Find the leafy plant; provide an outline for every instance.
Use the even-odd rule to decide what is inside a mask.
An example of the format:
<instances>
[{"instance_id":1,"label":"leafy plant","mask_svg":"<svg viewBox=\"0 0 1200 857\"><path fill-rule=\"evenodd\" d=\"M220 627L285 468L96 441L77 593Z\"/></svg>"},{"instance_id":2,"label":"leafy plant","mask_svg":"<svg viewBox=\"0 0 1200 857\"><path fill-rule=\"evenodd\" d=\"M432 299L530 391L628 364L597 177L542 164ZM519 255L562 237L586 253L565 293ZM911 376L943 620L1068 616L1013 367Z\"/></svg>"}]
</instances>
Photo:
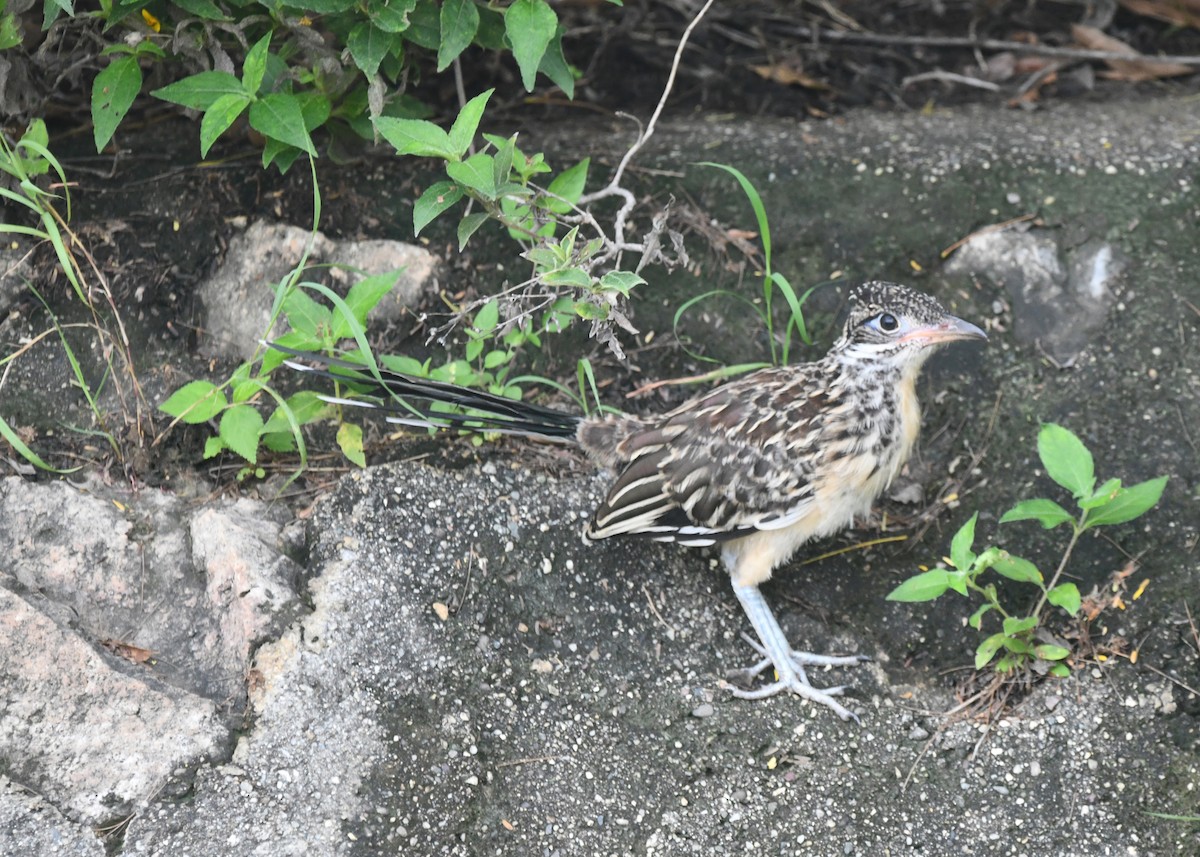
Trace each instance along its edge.
<instances>
[{"instance_id":1,"label":"leafy plant","mask_svg":"<svg viewBox=\"0 0 1200 857\"><path fill-rule=\"evenodd\" d=\"M761 303L756 303L743 296L725 289L711 290L691 298L678 308L673 319L673 327L677 336L679 322L692 307L718 296L732 297L744 303L760 320L766 332L770 351L770 361L749 363L723 367L698 379L704 380L738 374L772 365L783 365L789 362L793 330L807 346L813 344L803 313L803 306L816 287L811 287L798 297L787 278L772 268L772 243L769 222L761 196L754 185L741 171L730 165L712 162L702 162L698 165L723 170L736 180L750 203L756 219L759 239L763 250L762 293ZM781 335L777 335L772 304L777 289L787 303L790 315ZM707 362L717 362L711 358L688 351L697 359Z\"/></svg>"},{"instance_id":2,"label":"leafy plant","mask_svg":"<svg viewBox=\"0 0 1200 857\"><path fill-rule=\"evenodd\" d=\"M140 413L142 398L123 324L105 279L93 264L94 284L89 284L71 248L82 245L70 229L71 206L67 180L61 165L48 148L48 134L43 120L35 120L13 146L0 132L0 198L18 206L30 224L0 222L0 234L21 235L49 244L76 298L91 315L91 323L83 325L97 336L108 364L105 378L112 381L125 403L122 378L128 379L132 387L134 401L128 405ZM51 321L74 373L76 385L85 397L99 431L118 459L124 458L124 451L108 427L106 415L98 403L99 389L92 389L58 320L50 313ZM53 470L23 442L11 427L0 416L0 433L23 458L39 468ZM38 185L38 179L52 172L56 175L63 190L66 214L60 213L54 204L61 198ZM0 366L5 366L27 351L28 345L0 359ZM97 307L92 296L98 292L109 306L107 314ZM112 359L118 354L125 372L118 373ZM34 295L41 301L42 297L31 285ZM134 424L140 428L141 419L134 419Z\"/></svg>"},{"instance_id":3,"label":"leafy plant","mask_svg":"<svg viewBox=\"0 0 1200 857\"><path fill-rule=\"evenodd\" d=\"M307 449L301 427L333 414L333 407L320 399L315 391L302 391L286 398L270 384L272 373L284 361L283 353L262 347L254 358L239 365L224 382L218 384L201 378L180 387L158 407L177 421L196 425L216 420L217 430L205 443L204 458L209 459L228 449L249 463L238 474L239 480L251 475L261 478L266 472L257 464L261 446L277 452L296 451L300 457L300 471L307 465ZM293 348L332 354L338 342L353 337L368 365L376 366L365 337L365 317L396 283L395 272L362 278L342 298L320 283L300 281L312 246L311 238L298 264L275 288L275 299L266 336L281 315L286 318L291 329L278 340ZM361 427L345 422L339 427L337 442L345 455L360 466L365 465ZM313 165L314 215L312 234L314 238L321 211L321 196ZM272 412L265 420L256 405L265 397L276 403ZM332 310L309 297L307 291L319 292L334 305Z\"/></svg>"},{"instance_id":4,"label":"leafy plant","mask_svg":"<svg viewBox=\"0 0 1200 857\"><path fill-rule=\"evenodd\" d=\"M100 56L109 58L91 87L91 106L97 150L106 147L143 89L148 65L164 66L167 78L180 78L150 94L203 114L199 135L203 154L242 116L264 137L263 162L286 171L300 154L316 155L313 134L321 129L335 139L354 136L375 140L374 122L384 117L420 118L433 112L413 96L412 89L428 75L444 73L470 48L512 56L525 91L532 91L539 75L573 98L576 73L565 60L562 47L563 27L547 0L510 0L484 3L477 0L246 0L170 0L163 2L101 0L96 9L86 9L68 0L57 0L36 8L43 29L66 26L89 31L88 47L98 39L93 19L103 23ZM0 6L0 50L20 49L22 21Z\"/></svg>"},{"instance_id":5,"label":"leafy plant","mask_svg":"<svg viewBox=\"0 0 1200 857\"><path fill-rule=\"evenodd\" d=\"M1049 582L1033 562L993 546L977 554L973 549L978 513L972 516L952 538L948 568L931 569L906 580L886 596L890 600L906 602L930 601L951 590L982 602L967 620L971 627L981 631L990 613L999 618L1000 628L984 638L976 649L975 666L978 671L989 665L1000 674L1031 667L1060 677L1070 674L1066 663L1070 650L1054 641L1045 628L1048 603L1073 617L1080 611L1081 597L1075 583L1060 581L1080 537L1088 531L1133 520L1152 508L1159 500L1167 482L1166 476L1124 487L1118 478L1109 479L1097 488L1092 454L1075 434L1057 424L1046 424L1040 429L1037 440L1038 453L1048 476L1071 494L1079 512L1071 512L1052 499L1042 498L1023 500L1003 514L999 523L1038 521L1045 529L1069 528L1070 536ZM982 579L988 571L1014 582L1035 587L1039 593L1031 609L1006 608L995 582Z\"/></svg>"}]
</instances>

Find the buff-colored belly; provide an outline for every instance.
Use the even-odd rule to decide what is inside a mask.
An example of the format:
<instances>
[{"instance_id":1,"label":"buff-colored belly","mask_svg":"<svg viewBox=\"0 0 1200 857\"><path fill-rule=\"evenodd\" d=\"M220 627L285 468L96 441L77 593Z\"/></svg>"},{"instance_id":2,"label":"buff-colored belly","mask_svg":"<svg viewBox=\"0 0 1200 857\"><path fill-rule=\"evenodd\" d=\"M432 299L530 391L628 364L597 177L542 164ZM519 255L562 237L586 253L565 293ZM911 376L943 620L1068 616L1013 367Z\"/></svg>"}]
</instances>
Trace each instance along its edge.
<instances>
[{"instance_id":1,"label":"buff-colored belly","mask_svg":"<svg viewBox=\"0 0 1200 857\"><path fill-rule=\"evenodd\" d=\"M722 556L737 586L757 585L769 579L774 569L789 558L800 546L813 539L831 535L850 525L855 518L866 514L875 500L888 486L908 459L915 444L920 429L920 412L912 378L902 378L899 391L899 422L896 439L884 447L881 458L875 455L855 455L844 458L815 485L809 510L787 527L774 530L763 530L726 544Z\"/></svg>"}]
</instances>

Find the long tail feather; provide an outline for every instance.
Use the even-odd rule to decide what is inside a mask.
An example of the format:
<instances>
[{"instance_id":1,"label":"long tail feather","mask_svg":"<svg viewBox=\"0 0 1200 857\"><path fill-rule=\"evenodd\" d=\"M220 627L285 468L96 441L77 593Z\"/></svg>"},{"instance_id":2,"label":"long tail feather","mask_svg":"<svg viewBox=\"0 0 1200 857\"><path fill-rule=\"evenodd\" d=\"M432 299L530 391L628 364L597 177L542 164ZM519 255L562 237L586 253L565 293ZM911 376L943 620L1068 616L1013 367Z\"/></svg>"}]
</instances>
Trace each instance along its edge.
<instances>
[{"instance_id":1,"label":"long tail feather","mask_svg":"<svg viewBox=\"0 0 1200 857\"><path fill-rule=\"evenodd\" d=\"M299 359L283 361L292 369L345 384L357 395L353 398L321 396L322 401L380 411L388 422L400 425L436 428L465 428L561 441L574 442L581 416L443 382L419 378L380 368L378 379L362 364L311 352L301 351L270 341L267 346ZM432 409L433 402L448 405L462 410L446 411Z\"/></svg>"}]
</instances>

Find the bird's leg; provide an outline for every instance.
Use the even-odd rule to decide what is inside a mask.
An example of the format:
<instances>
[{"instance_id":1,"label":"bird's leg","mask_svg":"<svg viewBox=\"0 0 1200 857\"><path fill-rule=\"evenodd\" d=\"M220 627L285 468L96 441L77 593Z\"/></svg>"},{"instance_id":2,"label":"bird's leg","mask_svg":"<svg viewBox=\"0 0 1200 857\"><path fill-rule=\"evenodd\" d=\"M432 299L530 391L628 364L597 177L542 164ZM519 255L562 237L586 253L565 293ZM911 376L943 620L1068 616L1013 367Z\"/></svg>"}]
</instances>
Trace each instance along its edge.
<instances>
[{"instance_id":1,"label":"bird's leg","mask_svg":"<svg viewBox=\"0 0 1200 857\"><path fill-rule=\"evenodd\" d=\"M793 651L777 621L757 586L736 584L733 588L762 645L754 647L766 656L766 662L750 667L750 674L756 674L772 664L779 677L777 681L754 690L732 689L732 693L740 698L751 699L764 698L785 691L790 691L804 698L828 707L844 720L859 722L859 717L832 698L843 693L844 687L817 689L810 684L804 669L804 665L853 665L868 659L861 656L833 657Z\"/></svg>"}]
</instances>

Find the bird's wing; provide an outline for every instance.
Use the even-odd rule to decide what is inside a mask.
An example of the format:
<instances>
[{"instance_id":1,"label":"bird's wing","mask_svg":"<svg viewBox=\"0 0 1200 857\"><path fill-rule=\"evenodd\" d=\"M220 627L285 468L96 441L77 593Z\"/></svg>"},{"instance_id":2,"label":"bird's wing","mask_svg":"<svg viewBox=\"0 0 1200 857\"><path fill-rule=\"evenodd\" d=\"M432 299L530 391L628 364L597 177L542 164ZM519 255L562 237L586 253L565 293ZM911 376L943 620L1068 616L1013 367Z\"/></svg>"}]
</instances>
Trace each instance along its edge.
<instances>
[{"instance_id":1,"label":"bird's wing","mask_svg":"<svg viewBox=\"0 0 1200 857\"><path fill-rule=\"evenodd\" d=\"M619 474L587 530L587 539L594 540L616 535L636 535L700 546L736 538L758 530L784 527L803 516L812 500L813 449L818 449L825 403L822 388L805 371L809 366L760 371L685 404L658 421L638 424L607 457L618 460Z\"/></svg>"}]
</instances>

